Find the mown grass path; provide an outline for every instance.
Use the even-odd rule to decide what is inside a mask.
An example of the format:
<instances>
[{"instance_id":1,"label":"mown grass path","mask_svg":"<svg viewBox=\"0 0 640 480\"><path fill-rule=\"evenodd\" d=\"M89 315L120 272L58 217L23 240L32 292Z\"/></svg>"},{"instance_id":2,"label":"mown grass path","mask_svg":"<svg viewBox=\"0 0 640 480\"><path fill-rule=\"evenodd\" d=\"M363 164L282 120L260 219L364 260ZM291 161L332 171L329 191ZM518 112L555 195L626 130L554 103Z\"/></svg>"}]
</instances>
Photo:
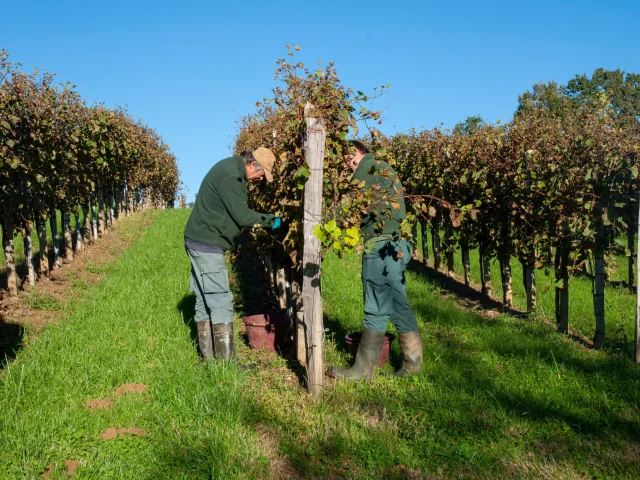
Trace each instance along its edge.
<instances>
[{"instance_id":1,"label":"mown grass path","mask_svg":"<svg viewBox=\"0 0 640 480\"><path fill-rule=\"evenodd\" d=\"M397 381L377 375L370 384L347 384L328 381L323 402L315 405L300 387L285 358L241 349L239 356L256 360L259 368L247 374L220 365L201 366L188 322L192 304L188 292L189 264L182 245L182 234L189 210L164 211L146 234L109 268L104 281L86 291L90 300L67 306L67 319L45 327L41 335L8 366L0 380L0 478L35 478L48 471L53 478L65 478L72 469L76 478L373 478L471 477L476 478L632 478L640 476L640 370L628 361L587 350L563 338L542 322L528 322L504 316L490 319L462 310L436 293L436 288L414 274L409 274L409 296L419 319L425 342L425 367L421 376ZM346 363L343 333L361 329L361 293L358 257L340 260L330 255L324 263L323 282L327 332L325 348L328 362ZM391 362L398 364L397 344Z\"/></svg>"}]
</instances>

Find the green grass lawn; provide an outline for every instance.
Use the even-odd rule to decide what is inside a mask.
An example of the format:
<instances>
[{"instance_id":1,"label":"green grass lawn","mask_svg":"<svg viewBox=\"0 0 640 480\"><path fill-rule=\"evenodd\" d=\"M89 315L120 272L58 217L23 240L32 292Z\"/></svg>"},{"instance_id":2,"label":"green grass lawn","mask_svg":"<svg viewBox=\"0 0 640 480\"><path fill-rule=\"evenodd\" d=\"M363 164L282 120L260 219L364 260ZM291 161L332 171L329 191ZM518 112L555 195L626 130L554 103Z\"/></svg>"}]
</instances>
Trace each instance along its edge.
<instances>
[{"instance_id":1,"label":"green grass lawn","mask_svg":"<svg viewBox=\"0 0 640 480\"><path fill-rule=\"evenodd\" d=\"M315 403L301 389L285 357L252 351L241 343L239 357L256 361L258 368L248 373L216 364L203 366L198 359L189 322L193 306L188 291L189 264L182 245L182 234L189 210L167 210L123 256L109 268L107 277L95 287L89 287L86 301L61 305L65 319L49 326L4 369L0 383L0 478L36 478L52 464L54 478L65 478L64 461L78 461L75 478L296 478L634 478L640 476L640 369L625 359L588 350L556 333L545 322L520 320L505 316L489 319L463 310L438 294L436 287L411 272L408 276L408 293L423 332L425 364L420 376L398 380L376 375L372 382L351 384L327 380L323 401ZM326 320L325 350L327 362L348 363L342 338L346 332L363 329L359 258L328 256L323 264L323 290ZM113 439L100 438L108 428L142 428L144 435L122 433ZM108 400L112 407L93 412L84 407L88 400ZM145 384L143 393L117 394L122 384ZM392 350L392 364L398 365L397 341Z\"/></svg>"}]
</instances>

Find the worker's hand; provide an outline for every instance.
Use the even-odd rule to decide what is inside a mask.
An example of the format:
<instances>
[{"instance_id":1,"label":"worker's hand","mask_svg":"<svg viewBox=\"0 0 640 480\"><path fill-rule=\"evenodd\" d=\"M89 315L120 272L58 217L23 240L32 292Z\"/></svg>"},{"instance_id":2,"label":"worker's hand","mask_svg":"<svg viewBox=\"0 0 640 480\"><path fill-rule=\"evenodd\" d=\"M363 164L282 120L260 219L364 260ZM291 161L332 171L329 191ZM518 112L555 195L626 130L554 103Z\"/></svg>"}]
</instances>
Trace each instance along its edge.
<instances>
[{"instance_id":1,"label":"worker's hand","mask_svg":"<svg viewBox=\"0 0 640 480\"><path fill-rule=\"evenodd\" d=\"M280 216L276 216L274 220L272 225L271 230L274 231L278 230L281 226L282 224L282 220Z\"/></svg>"}]
</instances>

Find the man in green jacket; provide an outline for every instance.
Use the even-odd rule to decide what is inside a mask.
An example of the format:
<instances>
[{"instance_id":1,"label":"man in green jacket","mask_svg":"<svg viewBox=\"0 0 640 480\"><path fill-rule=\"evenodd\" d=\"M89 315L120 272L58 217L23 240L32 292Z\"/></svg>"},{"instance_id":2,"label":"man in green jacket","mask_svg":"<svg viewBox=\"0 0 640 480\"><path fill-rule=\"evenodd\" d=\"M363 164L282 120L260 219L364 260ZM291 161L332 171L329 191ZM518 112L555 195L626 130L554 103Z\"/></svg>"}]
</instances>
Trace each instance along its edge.
<instances>
[{"instance_id":1,"label":"man in green jacket","mask_svg":"<svg viewBox=\"0 0 640 480\"><path fill-rule=\"evenodd\" d=\"M193 209L184 232L185 247L192 264L190 287L196 297L195 316L200 350L205 361L213 357L214 351L216 359L229 361L235 358L232 294L229 287L228 273L223 253L230 248L242 228L257 225L278 229L282 220L273 214L259 213L249 209L247 182L258 181L265 176L268 183L273 181L272 171L275 160L273 153L266 148L260 147L254 151L224 159L215 164L206 175L199 189Z\"/></svg>"},{"instance_id":2,"label":"man in green jacket","mask_svg":"<svg viewBox=\"0 0 640 480\"><path fill-rule=\"evenodd\" d=\"M402 376L418 373L422 365L422 342L416 319L412 311L406 295L405 269L411 257L411 248L407 241L400 238L400 225L406 217L403 188L393 168L383 161L376 160L360 142L351 141L355 153L346 158L347 165L354 170L352 181L360 181L362 191L371 190L375 193L369 212L361 216L360 227L364 235L365 247L362 264L362 277L365 315L364 330L358 349L354 365L346 370L330 366L329 373L333 377L351 380L370 379L381 355L388 318L396 326L403 358L403 365L394 375Z\"/></svg>"}]
</instances>

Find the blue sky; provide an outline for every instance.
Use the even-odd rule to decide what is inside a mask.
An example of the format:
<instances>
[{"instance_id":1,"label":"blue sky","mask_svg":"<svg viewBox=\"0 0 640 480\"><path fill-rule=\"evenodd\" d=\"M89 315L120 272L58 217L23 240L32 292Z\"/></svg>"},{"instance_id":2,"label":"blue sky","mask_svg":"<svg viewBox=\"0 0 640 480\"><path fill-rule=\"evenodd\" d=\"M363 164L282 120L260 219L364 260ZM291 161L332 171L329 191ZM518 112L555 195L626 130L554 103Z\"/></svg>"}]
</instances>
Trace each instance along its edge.
<instances>
[{"instance_id":1,"label":"blue sky","mask_svg":"<svg viewBox=\"0 0 640 480\"><path fill-rule=\"evenodd\" d=\"M312 67L319 60L334 61L344 85L370 93L375 85L392 84L380 107L386 108L382 131L387 133L442 124L449 127L475 113L490 121L511 119L519 94L538 81L555 80L563 85L576 74L591 74L597 67L640 73L640 48L636 34L640 20L640 1L594 1L480 2L382 1L350 2L329 0L321 3L300 2L130 1L91 2L72 0L3 0L0 24L0 48L8 49L13 61L57 73L60 81L70 80L88 102L100 101L111 107L125 104L131 112L158 130L177 157L189 200L193 198L204 175L215 162L229 155L238 117L253 111L255 102L271 94L276 59L285 56L288 42L303 47L297 58Z\"/></svg>"}]
</instances>

